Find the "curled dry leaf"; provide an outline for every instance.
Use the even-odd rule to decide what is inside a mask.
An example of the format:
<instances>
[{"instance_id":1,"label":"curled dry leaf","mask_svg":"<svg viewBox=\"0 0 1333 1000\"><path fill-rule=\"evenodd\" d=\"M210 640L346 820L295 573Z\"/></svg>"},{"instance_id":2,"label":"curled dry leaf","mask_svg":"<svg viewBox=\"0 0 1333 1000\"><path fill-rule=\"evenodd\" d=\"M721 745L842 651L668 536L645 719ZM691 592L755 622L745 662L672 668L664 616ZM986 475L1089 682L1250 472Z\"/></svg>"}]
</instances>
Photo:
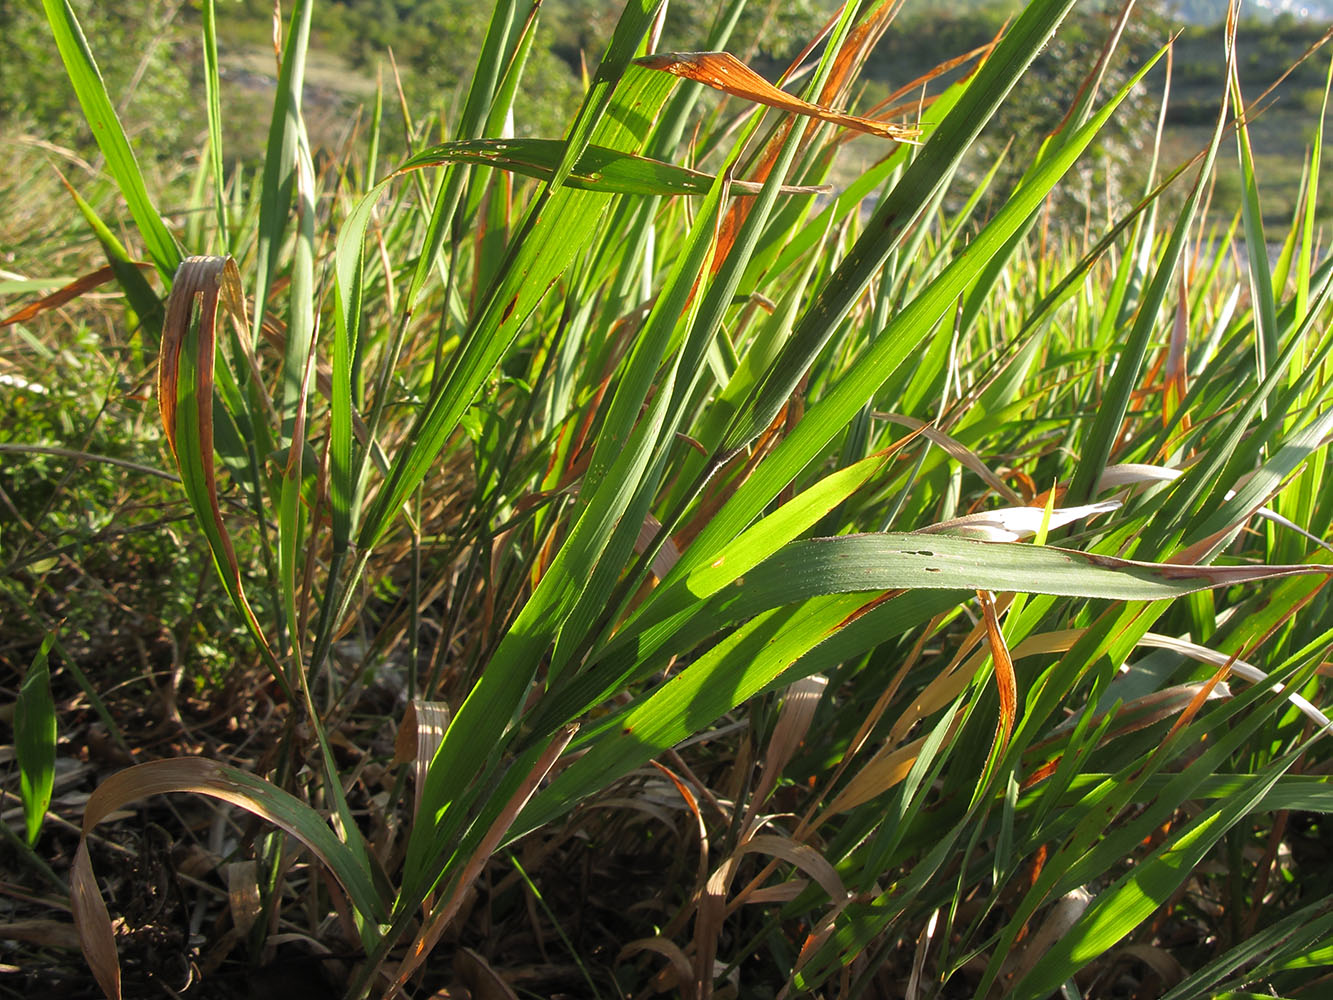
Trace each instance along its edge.
<instances>
[{"instance_id":1,"label":"curled dry leaf","mask_svg":"<svg viewBox=\"0 0 1333 1000\"><path fill-rule=\"evenodd\" d=\"M1012 659L1003 635L993 593L978 590L977 595L983 611L985 625L990 646L999 698L999 717L995 739L1000 756L1006 749L1015 724L1017 707L1017 681Z\"/></svg>"},{"instance_id":2,"label":"curled dry leaf","mask_svg":"<svg viewBox=\"0 0 1333 1000\"><path fill-rule=\"evenodd\" d=\"M709 844L707 826L703 818L697 799L682 780L672 771L657 761L650 761L651 765L665 776L671 782L694 821L700 838L699 881L706 881L708 870Z\"/></svg>"},{"instance_id":3,"label":"curled dry leaf","mask_svg":"<svg viewBox=\"0 0 1333 1000\"><path fill-rule=\"evenodd\" d=\"M940 910L934 910L918 937L910 974L903 1000L914 1000L921 995L921 985L927 956L938 927Z\"/></svg>"},{"instance_id":4,"label":"curled dry leaf","mask_svg":"<svg viewBox=\"0 0 1333 1000\"><path fill-rule=\"evenodd\" d=\"M211 446L212 379L218 307L223 307L242 324L246 325L243 294L238 267L232 257L192 256L183 261L178 269L168 301L158 373L158 404L165 433L174 455L180 458L177 437L178 380L180 373L183 349L194 345L189 343L192 325L198 323L198 355L191 360L199 366L199 384L209 389L207 415L200 402L201 429L209 431L208 442ZM207 465L211 466L211 448L207 456Z\"/></svg>"},{"instance_id":5,"label":"curled dry leaf","mask_svg":"<svg viewBox=\"0 0 1333 1000\"><path fill-rule=\"evenodd\" d=\"M21 941L40 945L44 947L71 950L79 948L79 939L75 929L65 922L43 919L30 919L28 920L12 920L6 923L0 922L0 940L11 941Z\"/></svg>"},{"instance_id":6,"label":"curled dry leaf","mask_svg":"<svg viewBox=\"0 0 1333 1000\"><path fill-rule=\"evenodd\" d=\"M758 810L772 792L778 779L796 751L804 741L828 682L823 675L813 674L790 685L786 693L780 715L768 743L760 784L755 790L744 827L748 828Z\"/></svg>"},{"instance_id":7,"label":"curled dry leaf","mask_svg":"<svg viewBox=\"0 0 1333 1000\"><path fill-rule=\"evenodd\" d=\"M133 766L108 778L89 796L83 813L82 834L71 872L71 908L83 953L101 989L114 1000L121 997L121 979L111 918L99 891L87 845L88 834L98 823L126 805L152 795L174 792L187 792L209 796L234 804L286 831L310 849L331 872L361 913L370 921L381 922L387 913L375 890L369 873L360 867L350 848L341 841L317 812L288 793L255 776L212 760L191 757L153 761Z\"/></svg>"},{"instance_id":8,"label":"curled dry leaf","mask_svg":"<svg viewBox=\"0 0 1333 1000\"><path fill-rule=\"evenodd\" d=\"M410 762L414 763L414 817L419 808L427 770L441 743L450 721L450 710L444 701L427 701L417 697L407 707L395 737L395 755L391 764L396 765Z\"/></svg>"},{"instance_id":9,"label":"curled dry leaf","mask_svg":"<svg viewBox=\"0 0 1333 1000\"><path fill-rule=\"evenodd\" d=\"M734 96L864 133L905 142L915 141L920 135L919 128L888 123L852 115L805 101L776 88L731 54L724 52L676 52L650 55L636 60L640 65L701 83Z\"/></svg>"},{"instance_id":10,"label":"curled dry leaf","mask_svg":"<svg viewBox=\"0 0 1333 1000\"><path fill-rule=\"evenodd\" d=\"M1054 943L1068 933L1092 902L1093 897L1085 888L1079 887L1068 892L1052 906L1039 928L1010 958L1010 970L1007 974L1012 982L1020 981L1040 958L1048 952Z\"/></svg>"},{"instance_id":11,"label":"curled dry leaf","mask_svg":"<svg viewBox=\"0 0 1333 1000\"><path fill-rule=\"evenodd\" d=\"M70 873L71 910L80 945L90 970L99 986L110 1000L121 1000L121 974L117 956L114 931L110 916L100 894L92 868L85 835L80 841Z\"/></svg>"},{"instance_id":12,"label":"curled dry leaf","mask_svg":"<svg viewBox=\"0 0 1333 1000\"><path fill-rule=\"evenodd\" d=\"M1213 666L1227 666L1230 673L1256 684L1270 682L1268 673L1248 662L1187 640L1149 632L1140 641L1141 645L1171 650ZM1272 691L1284 692L1289 703L1322 729L1333 728L1333 721L1318 708L1297 692L1286 689L1282 684L1272 683Z\"/></svg>"},{"instance_id":13,"label":"curled dry leaf","mask_svg":"<svg viewBox=\"0 0 1333 1000\"><path fill-rule=\"evenodd\" d=\"M1022 497L1010 487L973 451L934 425L913 417L888 412L875 412L876 417L918 432L929 441L942 449L952 458L981 477L991 488L1015 505L1022 503Z\"/></svg>"},{"instance_id":14,"label":"curled dry leaf","mask_svg":"<svg viewBox=\"0 0 1333 1000\"><path fill-rule=\"evenodd\" d=\"M663 991L674 988L685 989L692 979L693 973L690 962L684 951L676 943L661 937L636 939L623 946L616 958L616 964L631 956L644 951L650 951L665 957L670 964L669 968L674 980L667 978L667 969L657 976L657 984Z\"/></svg>"},{"instance_id":15,"label":"curled dry leaf","mask_svg":"<svg viewBox=\"0 0 1333 1000\"><path fill-rule=\"evenodd\" d=\"M739 849L738 854L751 853L761 853L792 864L816 882L836 905L840 906L848 900L848 893L836 869L827 859L810 845L798 843L787 837L771 834L763 834L751 838Z\"/></svg>"},{"instance_id":16,"label":"curled dry leaf","mask_svg":"<svg viewBox=\"0 0 1333 1000\"><path fill-rule=\"evenodd\" d=\"M774 904L784 904L799 897L810 884L809 880L802 878L795 878L781 884L762 888L747 892L744 897L745 902L753 905Z\"/></svg>"},{"instance_id":17,"label":"curled dry leaf","mask_svg":"<svg viewBox=\"0 0 1333 1000\"><path fill-rule=\"evenodd\" d=\"M1206 700L1220 700L1232 697L1231 688L1225 683L1191 682L1172 686L1124 701L1115 712L1116 724L1103 737L1098 746L1129 733L1143 729L1180 714L1201 696ZM1076 728L1079 722L1078 716L1070 716L1051 730L1052 738L1063 736ZM1128 668L1121 667L1122 675ZM1111 694L1116 690L1113 684ZM1141 645L1151 645L1145 641Z\"/></svg>"},{"instance_id":18,"label":"curled dry leaf","mask_svg":"<svg viewBox=\"0 0 1333 1000\"><path fill-rule=\"evenodd\" d=\"M1177 958L1164 948L1146 944L1128 944L1116 950L1115 958L1129 958L1147 965L1161 981L1162 985L1170 989L1186 979L1187 972Z\"/></svg>"},{"instance_id":19,"label":"curled dry leaf","mask_svg":"<svg viewBox=\"0 0 1333 1000\"><path fill-rule=\"evenodd\" d=\"M158 370L158 404L163 427L193 511L208 540L217 569L233 603L243 615L252 636L282 683L286 683L244 591L238 559L221 511L214 452L214 378L219 308L225 310L243 330L247 324L238 266L231 257L195 256L185 259L178 268L166 308Z\"/></svg>"},{"instance_id":20,"label":"curled dry leaf","mask_svg":"<svg viewBox=\"0 0 1333 1000\"><path fill-rule=\"evenodd\" d=\"M261 909L261 901L258 880L258 865L253 859L226 864L225 875L228 888L229 909L234 926L243 934L247 934L260 915Z\"/></svg>"},{"instance_id":21,"label":"curled dry leaf","mask_svg":"<svg viewBox=\"0 0 1333 1000\"><path fill-rule=\"evenodd\" d=\"M476 952L467 948L460 948L454 958L454 970L476 1000L517 1000L517 996L511 986Z\"/></svg>"}]
</instances>

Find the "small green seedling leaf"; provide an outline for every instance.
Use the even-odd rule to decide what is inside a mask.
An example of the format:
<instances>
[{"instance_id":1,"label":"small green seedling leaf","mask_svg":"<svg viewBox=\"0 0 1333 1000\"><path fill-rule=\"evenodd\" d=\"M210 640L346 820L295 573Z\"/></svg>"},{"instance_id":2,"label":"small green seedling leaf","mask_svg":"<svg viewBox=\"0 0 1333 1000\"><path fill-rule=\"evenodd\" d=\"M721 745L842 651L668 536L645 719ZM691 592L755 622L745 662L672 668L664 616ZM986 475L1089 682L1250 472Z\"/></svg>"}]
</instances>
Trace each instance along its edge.
<instances>
[{"instance_id":1,"label":"small green seedling leaf","mask_svg":"<svg viewBox=\"0 0 1333 1000\"><path fill-rule=\"evenodd\" d=\"M54 636L48 634L33 661L21 686L16 706L15 723L15 740L20 772L21 796L24 813L27 841L31 845L35 843L53 792L57 728L54 704L51 691L48 657Z\"/></svg>"}]
</instances>

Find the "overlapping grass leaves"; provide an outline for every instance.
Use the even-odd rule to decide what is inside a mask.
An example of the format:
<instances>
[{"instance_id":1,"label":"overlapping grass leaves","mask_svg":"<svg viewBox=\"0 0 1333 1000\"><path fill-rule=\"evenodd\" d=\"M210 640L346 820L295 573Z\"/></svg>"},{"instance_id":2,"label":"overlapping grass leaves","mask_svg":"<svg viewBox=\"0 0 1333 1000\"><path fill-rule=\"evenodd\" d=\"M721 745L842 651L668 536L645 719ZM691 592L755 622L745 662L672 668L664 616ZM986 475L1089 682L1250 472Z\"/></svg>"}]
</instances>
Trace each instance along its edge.
<instances>
[{"instance_id":1,"label":"overlapping grass leaves","mask_svg":"<svg viewBox=\"0 0 1333 1000\"><path fill-rule=\"evenodd\" d=\"M690 959L706 997L725 911L751 936L770 976L811 990L859 958L849 986L862 990L893 959L894 941L916 935L915 973L941 985L979 966L978 994L996 987L1042 996L1087 968L1141 924L1224 840L1276 800L1324 810L1328 802L1289 773L1311 746L1307 721L1264 681L1236 695L1192 645L1309 694L1329 636L1318 625L1329 561L1311 541L1333 520L1333 500L1318 488L1332 420L1325 372L1330 264L1315 266L1311 207L1296 252L1276 271L1250 264L1248 313L1231 287L1238 277L1188 254L1201 241L1198 209L1228 126L1225 108L1184 206L1160 237L1152 223L1162 189L1126 209L1105 233L1034 242L1030 235L1063 178L1142 82L1161 54L1149 58L1100 106L1085 99L990 217L979 216L994 172L946 209L978 137L1073 6L1070 0L1036 0L991 50L974 76L953 80L933 102L921 147L886 148L883 161L825 208L814 202L842 143L832 126L856 124L877 136L915 133L887 122L869 125L827 102L846 94L873 32L890 28L892 6L850 3L829 21L801 98L777 93L721 56L646 57L660 3L632 2L622 15L564 138L500 138L537 31L539 10L499 3L451 138L423 145L381 181L358 187L317 172L301 116L303 67L315 4L300 3L288 25L255 211L247 217L224 204L213 4L205 4L212 240L248 266L250 319L218 330L218 297L239 318L245 311L236 261L222 257L188 261L170 296L158 393L164 428L188 498L237 613L321 760L321 798L334 826L257 778L241 803L282 802L292 828L332 863L360 918L367 955L349 992L372 989L384 963L404 959L395 989L457 913L468 888L500 845L526 833L559 841L565 813L732 714L764 739L767 708L789 685L819 673L816 696L802 688L804 747L770 755L792 783L787 817L760 812L780 777L739 781L724 859L684 898L664 935L700 913ZM408 831L394 845L368 843L345 792L332 741L355 685L332 657L350 628L377 629L368 658L386 657L400 635L417 651L423 615L440 615L430 663L410 662L411 690L455 708L419 765L415 805L394 790ZM152 206L69 5L47 1L58 47L157 271L171 279L179 256L171 229ZM1170 465L1176 472L1079 512L1077 532L1060 549L918 533L929 525L990 530L975 517L994 491L1041 509L1086 502L1103 487L1109 462ZM1027 923L1071 891L1106 882L1070 932L1043 953L1027 937ZM707 66L730 95L763 96L706 113L688 147L690 113L705 98L661 67ZM1247 538L1246 523L1295 476L1299 501L1278 498L1306 533ZM1278 970L1306 938L1266 939L1265 961ZM1247 217L1253 219L1260 192L1240 133ZM755 854L774 858L732 893L733 877ZM723 45L740 3L720 18L711 45ZM401 857L390 894L377 857ZM1176 830L1146 851L1142 842L1181 813ZM371 613L367 594L391 595L393 614ZM1180 637L1139 659L1150 632ZM1220 780L1236 793L1184 816L1191 801L1216 799ZM970 623L972 594L983 590L983 622ZM797 886L794 871L837 872ZM874 213L862 220L859 201L878 192ZM781 903L749 918L754 897Z\"/></svg>"}]
</instances>

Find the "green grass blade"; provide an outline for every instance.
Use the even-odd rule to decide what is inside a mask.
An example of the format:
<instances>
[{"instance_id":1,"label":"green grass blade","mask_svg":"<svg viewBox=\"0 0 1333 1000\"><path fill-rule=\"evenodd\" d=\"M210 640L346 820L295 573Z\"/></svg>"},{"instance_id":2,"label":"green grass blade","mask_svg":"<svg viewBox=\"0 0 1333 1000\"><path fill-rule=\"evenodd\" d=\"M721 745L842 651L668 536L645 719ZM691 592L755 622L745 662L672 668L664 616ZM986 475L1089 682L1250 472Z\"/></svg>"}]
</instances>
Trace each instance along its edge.
<instances>
[{"instance_id":1,"label":"green grass blade","mask_svg":"<svg viewBox=\"0 0 1333 1000\"><path fill-rule=\"evenodd\" d=\"M286 231L295 193L298 150L302 140L301 105L305 66L313 6L312 0L297 0L289 20L287 38L283 51L264 156L260 193L260 212L256 246L254 307L252 344L258 344L274 276L278 267L278 256Z\"/></svg>"},{"instance_id":2,"label":"green grass blade","mask_svg":"<svg viewBox=\"0 0 1333 1000\"><path fill-rule=\"evenodd\" d=\"M149 197L141 172L69 0L43 0L43 5L58 49L86 120L106 159L107 169L120 189L149 254L163 280L169 285L181 260L181 254L176 242Z\"/></svg>"},{"instance_id":3,"label":"green grass blade","mask_svg":"<svg viewBox=\"0 0 1333 1000\"><path fill-rule=\"evenodd\" d=\"M512 32L518 6L516 0L500 0L494 6L470 84L455 137L460 140L474 139L480 135L493 106L496 85L503 67L511 61L504 54ZM423 247L404 299L405 309L412 310L438 259L467 180L466 170L456 169L450 171L439 191L433 205Z\"/></svg>"},{"instance_id":4,"label":"green grass blade","mask_svg":"<svg viewBox=\"0 0 1333 1000\"><path fill-rule=\"evenodd\" d=\"M716 178L707 173L653 159L589 144L571 167L564 181L564 185L582 190L649 196L705 195ZM565 146L562 140L529 138L495 139L488 138L449 142L430 147L414 155L402 165L401 170L456 163L468 163L501 169L550 182L563 159ZM757 186L733 182L732 193L753 195L758 193ZM791 193L809 193L810 189L786 188Z\"/></svg>"},{"instance_id":5,"label":"green grass blade","mask_svg":"<svg viewBox=\"0 0 1333 1000\"><path fill-rule=\"evenodd\" d=\"M1333 899L1325 897L1301 908L1272 924L1259 928L1255 934L1212 961L1165 994L1161 1000L1205 1000L1218 995L1218 986L1230 975L1243 967L1251 967L1273 953L1306 954L1317 940L1328 935L1333 926ZM1247 971L1241 974L1244 982L1253 982L1257 977Z\"/></svg>"},{"instance_id":6,"label":"green grass blade","mask_svg":"<svg viewBox=\"0 0 1333 1000\"><path fill-rule=\"evenodd\" d=\"M205 92L207 109L209 140L208 170L212 181L217 247L222 253L234 250L224 195L225 179L223 160L222 120L220 98L220 76L217 39L215 0L204 0L201 10L203 42Z\"/></svg>"},{"instance_id":7,"label":"green grass blade","mask_svg":"<svg viewBox=\"0 0 1333 1000\"><path fill-rule=\"evenodd\" d=\"M563 188L551 195L549 187L529 213L485 307L472 326L447 378L422 409L412 436L415 446L398 454L388 480L369 509L359 532L358 547L364 551L371 549L408 496L424 478L463 413L524 322L585 245L593 238L595 221L608 206L610 195ZM637 69L627 76L620 100L639 104L638 114L660 107L670 90L673 79ZM602 144L627 150L641 145L646 135L639 126L647 124L647 118L617 120L608 117L599 129ZM346 229L339 241L339 272L344 296L351 295L348 278L355 265L344 266L341 259L359 250L359 235L353 234L354 245L346 244ZM578 159L567 151L550 184L562 183ZM605 108L597 108L595 117L602 122Z\"/></svg>"},{"instance_id":8,"label":"green grass blade","mask_svg":"<svg viewBox=\"0 0 1333 1000\"><path fill-rule=\"evenodd\" d=\"M1255 168L1244 104L1242 99L1235 60L1230 65L1230 92L1237 123L1236 136L1242 184L1242 215L1246 246L1252 307L1256 329L1255 344L1257 377L1262 382L1278 353L1278 331L1271 265L1268 259L1268 245L1264 230Z\"/></svg>"},{"instance_id":9,"label":"green grass blade","mask_svg":"<svg viewBox=\"0 0 1333 1000\"><path fill-rule=\"evenodd\" d=\"M1177 219L1166 247L1141 301L1136 304L1137 311L1131 331L1119 352L1116 367L1096 407L1097 416L1078 450L1079 460L1070 486L1068 503L1079 504L1087 502L1113 451L1146 359L1150 340L1156 330L1162 305L1173 285L1190 234L1199 200L1212 169L1224 130L1225 118L1220 114L1206 155L1195 183Z\"/></svg>"},{"instance_id":10,"label":"green grass blade","mask_svg":"<svg viewBox=\"0 0 1333 1000\"><path fill-rule=\"evenodd\" d=\"M1112 886L1100 894L1076 925L1060 937L1023 980L1012 987L1011 995L1018 1000L1038 1000L1055 991L1089 961L1107 951L1159 907L1192 872L1228 829L1250 813L1297 758L1293 753L1275 762L1246 784L1241 793L1217 803Z\"/></svg>"},{"instance_id":11,"label":"green grass blade","mask_svg":"<svg viewBox=\"0 0 1333 1000\"><path fill-rule=\"evenodd\" d=\"M53 792L56 754L57 722L50 684L48 657L53 641L53 635L47 635L23 679L15 706L14 723L14 739L20 774L20 788L28 845L35 844Z\"/></svg>"},{"instance_id":12,"label":"green grass blade","mask_svg":"<svg viewBox=\"0 0 1333 1000\"><path fill-rule=\"evenodd\" d=\"M139 267L110 228L72 186L66 182L67 188L80 213L96 236L113 271L140 325L140 362L147 366L160 343L164 309L162 301L144 276Z\"/></svg>"}]
</instances>

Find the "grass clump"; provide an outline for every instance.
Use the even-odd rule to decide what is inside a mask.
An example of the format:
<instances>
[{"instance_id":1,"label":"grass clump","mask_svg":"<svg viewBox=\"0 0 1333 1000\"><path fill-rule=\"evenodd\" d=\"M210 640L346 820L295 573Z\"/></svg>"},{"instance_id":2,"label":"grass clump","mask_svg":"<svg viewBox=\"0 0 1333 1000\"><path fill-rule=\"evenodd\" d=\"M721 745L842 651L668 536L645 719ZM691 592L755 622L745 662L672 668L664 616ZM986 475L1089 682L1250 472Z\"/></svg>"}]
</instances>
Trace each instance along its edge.
<instances>
[{"instance_id":1,"label":"grass clump","mask_svg":"<svg viewBox=\"0 0 1333 1000\"><path fill-rule=\"evenodd\" d=\"M171 705L162 729L176 754L141 747L86 800L79 838L44 833L25 859L38 872L54 852L68 872L79 945L109 995L178 974L155 940L224 977L299 932L348 996L498 981L514 992L992 996L1115 995L1123 979L1179 999L1263 986L1293 997L1318 989L1333 918L1297 853L1328 809L1320 691L1328 644L1328 313L1333 274L1315 235L1321 140L1311 149L1300 211L1279 253L1236 264L1205 209L1220 151L1236 144L1245 238L1262 244L1261 203L1230 34L1222 57L1233 72L1199 161L1158 178L1102 232L1053 215L1061 183L1165 58L1153 56L1111 87L1098 60L1005 199L986 215L989 179L957 191L971 149L1069 12L1070 0L1036 0L958 75L905 81L897 110L853 117L858 74L898 7L849 4L822 28L778 91L729 56L655 51L660 3L627 6L562 137L538 140L507 129L542 19L537 6L496 4L445 142L419 140L393 169L380 162L387 119L378 100L348 161L314 155L301 108L313 3L297 2L287 22L262 167L227 171L213 3L201 9L208 140L185 226L160 212L69 5L44 0L50 28L136 234L123 241L81 200L127 310L115 406L155 370L158 424L144 418L129 458L179 480L165 495L142 471L109 481L184 505L216 614L250 650L231 676L228 736ZM231 895L212 938L193 946L170 905L111 924L95 870L132 891L137 876L100 846L97 825L143 796L167 791L232 804L263 821L195 844L190 870ZM870 166L840 191L825 184L849 142L881 144ZM715 20L701 49L727 50L740 4ZM9 324L28 332L64 305L49 298ZM57 543L62 529L34 499L33 536ZM52 609L36 609L31 645L63 629ZM83 695L106 712L98 679L80 673Z\"/></svg>"}]
</instances>

